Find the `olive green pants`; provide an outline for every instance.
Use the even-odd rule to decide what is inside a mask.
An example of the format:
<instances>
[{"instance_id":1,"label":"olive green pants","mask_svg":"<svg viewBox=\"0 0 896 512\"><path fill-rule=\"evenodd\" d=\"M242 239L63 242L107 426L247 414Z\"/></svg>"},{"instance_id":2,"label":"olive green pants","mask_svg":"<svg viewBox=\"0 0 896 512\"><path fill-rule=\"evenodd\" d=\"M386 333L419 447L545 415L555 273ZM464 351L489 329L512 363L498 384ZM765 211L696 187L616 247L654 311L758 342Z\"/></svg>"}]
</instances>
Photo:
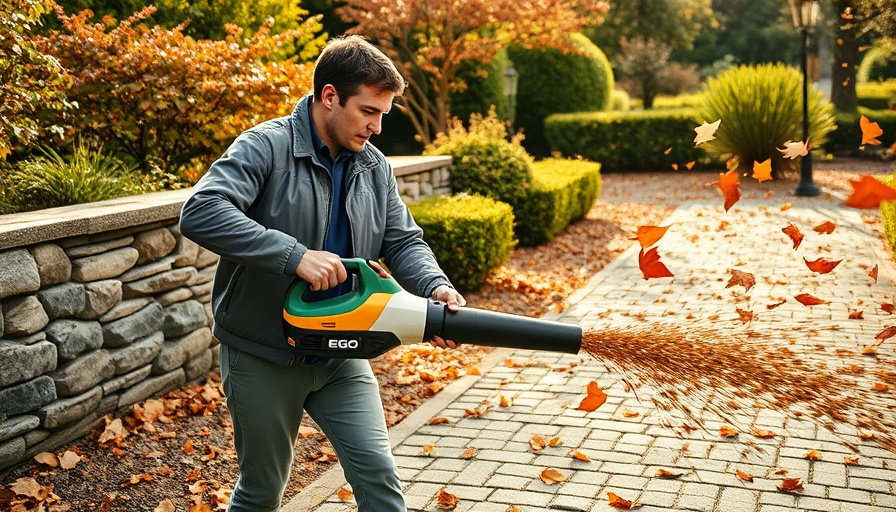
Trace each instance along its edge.
<instances>
[{"instance_id":1,"label":"olive green pants","mask_svg":"<svg viewBox=\"0 0 896 512\"><path fill-rule=\"evenodd\" d=\"M405 512L406 508L391 450L378 385L367 360L333 360L309 366L280 366L222 344L220 361L222 383L232 420L240 474L230 501L230 512L271 512L278 511L290 473L298 432L304 409L324 432L336 451L346 479L350 483L360 512Z\"/></svg>"}]
</instances>

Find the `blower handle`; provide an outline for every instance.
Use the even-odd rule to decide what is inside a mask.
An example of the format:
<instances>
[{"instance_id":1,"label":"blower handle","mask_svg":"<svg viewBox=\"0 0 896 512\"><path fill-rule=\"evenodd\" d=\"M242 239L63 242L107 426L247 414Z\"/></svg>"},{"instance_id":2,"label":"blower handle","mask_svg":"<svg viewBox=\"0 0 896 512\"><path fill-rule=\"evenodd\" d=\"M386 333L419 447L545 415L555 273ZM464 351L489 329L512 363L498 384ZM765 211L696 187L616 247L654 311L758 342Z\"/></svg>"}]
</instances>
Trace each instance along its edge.
<instances>
[{"instance_id":1,"label":"blower handle","mask_svg":"<svg viewBox=\"0 0 896 512\"><path fill-rule=\"evenodd\" d=\"M372 294L377 292L392 294L399 292L401 288L395 280L384 268L374 261L367 261L362 258L340 258L347 271L358 276L358 287L350 292L342 295L315 302L306 302L303 297L310 285L307 281L297 278L287 292L286 311L292 315L305 317L348 313L354 310L360 305Z\"/></svg>"}]
</instances>

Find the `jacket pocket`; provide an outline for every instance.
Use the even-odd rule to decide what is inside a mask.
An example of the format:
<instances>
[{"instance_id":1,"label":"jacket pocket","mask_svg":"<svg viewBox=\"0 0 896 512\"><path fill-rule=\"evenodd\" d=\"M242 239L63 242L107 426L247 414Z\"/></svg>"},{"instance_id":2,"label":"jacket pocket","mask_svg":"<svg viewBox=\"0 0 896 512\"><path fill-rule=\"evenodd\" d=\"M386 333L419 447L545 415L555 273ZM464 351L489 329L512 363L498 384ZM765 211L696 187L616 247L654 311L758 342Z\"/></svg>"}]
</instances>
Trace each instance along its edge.
<instances>
[{"instance_id":1,"label":"jacket pocket","mask_svg":"<svg viewBox=\"0 0 896 512\"><path fill-rule=\"evenodd\" d=\"M245 268L242 266L238 266L232 275L225 289L224 296L222 303L222 311L225 316L228 316L230 312L230 307L232 300Z\"/></svg>"}]
</instances>

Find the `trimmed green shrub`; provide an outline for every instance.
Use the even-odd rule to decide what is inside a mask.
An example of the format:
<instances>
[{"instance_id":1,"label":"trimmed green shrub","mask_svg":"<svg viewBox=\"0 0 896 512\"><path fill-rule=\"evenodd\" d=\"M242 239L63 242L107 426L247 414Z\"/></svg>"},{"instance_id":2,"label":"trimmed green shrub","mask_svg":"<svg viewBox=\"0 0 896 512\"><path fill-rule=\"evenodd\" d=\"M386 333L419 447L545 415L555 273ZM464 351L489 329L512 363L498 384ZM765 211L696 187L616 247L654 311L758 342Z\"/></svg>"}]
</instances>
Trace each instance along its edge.
<instances>
[{"instance_id":1,"label":"trimmed green shrub","mask_svg":"<svg viewBox=\"0 0 896 512\"><path fill-rule=\"evenodd\" d=\"M477 195L456 195L449 197L432 198L409 206L416 221L424 231L424 239L430 246L443 269L456 287L461 291L471 291L477 289L494 270L501 266L514 249L516 242L513 236L514 215L511 207L505 203Z\"/></svg>"},{"instance_id":2,"label":"trimmed green shrub","mask_svg":"<svg viewBox=\"0 0 896 512\"><path fill-rule=\"evenodd\" d=\"M450 181L453 193L466 192L493 198L516 207L524 197L525 190L531 180L532 159L521 146L517 137L508 142L504 124L491 112L486 118L476 114L471 116L469 130L457 119L453 119L446 134L440 134L424 153L428 155L449 155L453 157Z\"/></svg>"},{"instance_id":3,"label":"trimmed green shrub","mask_svg":"<svg viewBox=\"0 0 896 512\"><path fill-rule=\"evenodd\" d=\"M574 43L586 54L565 53L554 49L528 50L518 46L508 48L508 56L519 73L518 89L515 112L515 126L523 129L525 136L523 144L530 153L537 156L549 155L548 143L544 133L544 120L550 114L608 110L611 105L611 94L614 88L612 69L606 57L601 50L583 35L573 34Z\"/></svg>"},{"instance_id":4,"label":"trimmed green shrub","mask_svg":"<svg viewBox=\"0 0 896 512\"><path fill-rule=\"evenodd\" d=\"M74 144L72 156L63 156L48 148L43 150L43 154L17 163L6 177L5 192L0 209L6 213L17 211L26 211L94 202L139 193L140 176L136 169L125 164L119 159L100 150L93 150L83 143Z\"/></svg>"},{"instance_id":5,"label":"trimmed green shrub","mask_svg":"<svg viewBox=\"0 0 896 512\"><path fill-rule=\"evenodd\" d=\"M725 159L735 155L745 166L755 161L761 162L771 158L773 173L778 176L785 171L796 168L798 161L784 158L779 149L788 141L802 140L802 76L799 70L779 63L747 66L739 66L710 79L705 86L700 105L697 109L700 121L711 122L722 120L713 140L702 145L710 154ZM814 86L809 93L810 146L817 147L823 146L829 132L834 128L834 108Z\"/></svg>"},{"instance_id":6,"label":"trimmed green shrub","mask_svg":"<svg viewBox=\"0 0 896 512\"><path fill-rule=\"evenodd\" d=\"M703 164L709 161L701 145L695 147L693 140L697 124L695 111L691 109L665 109L658 110L623 112L596 112L553 115L546 119L545 130L552 149L567 157L581 156L587 160L601 162L603 171L617 171L672 170L672 163L682 167L693 160Z\"/></svg>"},{"instance_id":7,"label":"trimmed green shrub","mask_svg":"<svg viewBox=\"0 0 896 512\"><path fill-rule=\"evenodd\" d=\"M862 137L860 125L860 116L864 115L870 120L879 124L884 133L877 139L881 141L881 148L889 147L896 142L896 110L872 110L860 107L858 113L849 113L837 112L836 117L836 129L829 134L829 140L825 145L825 149L835 154L846 155L857 155L861 154L860 148Z\"/></svg>"},{"instance_id":8,"label":"trimmed green shrub","mask_svg":"<svg viewBox=\"0 0 896 512\"><path fill-rule=\"evenodd\" d=\"M880 209L883 222L885 235L891 251L896 255L896 201L881 201ZM891 187L896 187L896 173L880 178L881 182Z\"/></svg>"},{"instance_id":9,"label":"trimmed green shrub","mask_svg":"<svg viewBox=\"0 0 896 512\"><path fill-rule=\"evenodd\" d=\"M857 83L861 83L879 81L896 78L896 54L891 53L888 49L878 45L874 45L868 50L863 57L856 72L856 77Z\"/></svg>"},{"instance_id":10,"label":"trimmed green shrub","mask_svg":"<svg viewBox=\"0 0 896 512\"><path fill-rule=\"evenodd\" d=\"M631 110L631 99L629 95L626 91L619 89L614 89L611 94L611 104L609 110L613 111L624 112Z\"/></svg>"},{"instance_id":11,"label":"trimmed green shrub","mask_svg":"<svg viewBox=\"0 0 896 512\"><path fill-rule=\"evenodd\" d=\"M466 62L462 63L458 71L458 77L463 79L467 85L466 90L453 92L450 97L451 105L451 115L467 121L473 114L487 115L493 107L499 119L507 119L507 100L503 90L503 76L508 66L506 51L500 51L489 63L484 65L477 63Z\"/></svg>"},{"instance_id":12,"label":"trimmed green shrub","mask_svg":"<svg viewBox=\"0 0 896 512\"><path fill-rule=\"evenodd\" d=\"M896 80L889 80L884 82L862 83L856 85L857 101L859 107L863 107L874 110L896 109Z\"/></svg>"},{"instance_id":13,"label":"trimmed green shrub","mask_svg":"<svg viewBox=\"0 0 896 512\"><path fill-rule=\"evenodd\" d=\"M701 94L680 94L682 95L670 96L661 95L654 98L653 109L664 109L697 108L702 100Z\"/></svg>"},{"instance_id":14,"label":"trimmed green shrub","mask_svg":"<svg viewBox=\"0 0 896 512\"><path fill-rule=\"evenodd\" d=\"M521 246L536 246L549 241L572 222L585 216L599 195L601 186L600 164L583 160L561 159L551 158L534 163L532 184L527 191L527 199L515 211L517 222L515 230Z\"/></svg>"}]
</instances>

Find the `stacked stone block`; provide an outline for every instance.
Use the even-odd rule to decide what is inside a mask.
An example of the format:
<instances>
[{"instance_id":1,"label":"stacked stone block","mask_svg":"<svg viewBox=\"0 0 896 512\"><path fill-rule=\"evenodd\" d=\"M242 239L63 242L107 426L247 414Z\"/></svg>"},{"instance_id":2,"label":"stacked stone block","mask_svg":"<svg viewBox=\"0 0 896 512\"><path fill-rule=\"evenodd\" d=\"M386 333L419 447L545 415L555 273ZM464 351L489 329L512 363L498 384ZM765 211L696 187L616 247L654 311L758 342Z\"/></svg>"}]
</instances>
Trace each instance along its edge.
<instances>
[{"instance_id":1,"label":"stacked stone block","mask_svg":"<svg viewBox=\"0 0 896 512\"><path fill-rule=\"evenodd\" d=\"M398 170L396 170L396 182L399 193L404 201L408 203L416 202L428 197L438 196L450 193L450 173L448 165L410 174L400 175Z\"/></svg>"},{"instance_id":2,"label":"stacked stone block","mask_svg":"<svg viewBox=\"0 0 896 512\"><path fill-rule=\"evenodd\" d=\"M211 334L210 296L217 256L179 235L175 219L167 222L91 235L73 237L0 251L0 471L44 451L51 450L86 434L102 416L203 377L217 362L218 346Z\"/></svg>"}]
</instances>

